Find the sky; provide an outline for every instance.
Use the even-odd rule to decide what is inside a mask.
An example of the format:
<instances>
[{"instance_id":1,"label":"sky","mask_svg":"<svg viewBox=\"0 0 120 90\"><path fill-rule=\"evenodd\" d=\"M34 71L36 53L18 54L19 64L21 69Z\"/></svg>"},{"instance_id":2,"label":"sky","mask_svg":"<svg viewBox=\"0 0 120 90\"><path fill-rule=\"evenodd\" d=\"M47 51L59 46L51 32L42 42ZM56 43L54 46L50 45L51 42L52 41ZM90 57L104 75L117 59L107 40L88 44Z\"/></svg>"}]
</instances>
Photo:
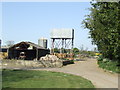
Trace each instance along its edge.
<instances>
[{"instance_id":1,"label":"sky","mask_svg":"<svg viewBox=\"0 0 120 90\"><path fill-rule=\"evenodd\" d=\"M91 44L91 39L87 38L89 37L89 30L82 27L82 22L85 18L85 15L87 15L91 12L87 9L91 7L90 3L88 2L3 2L2 5L2 32L1 31L2 35L2 45L5 45L7 41L12 40L16 43L20 42L21 41L30 41L37 44L39 38L43 37L48 39L48 45L49 49L51 47L50 38L50 33L52 29L56 28L60 29L61 28L72 28L75 30L74 47L80 48L82 45L89 50L90 50L97 46L95 46Z\"/></svg>"}]
</instances>

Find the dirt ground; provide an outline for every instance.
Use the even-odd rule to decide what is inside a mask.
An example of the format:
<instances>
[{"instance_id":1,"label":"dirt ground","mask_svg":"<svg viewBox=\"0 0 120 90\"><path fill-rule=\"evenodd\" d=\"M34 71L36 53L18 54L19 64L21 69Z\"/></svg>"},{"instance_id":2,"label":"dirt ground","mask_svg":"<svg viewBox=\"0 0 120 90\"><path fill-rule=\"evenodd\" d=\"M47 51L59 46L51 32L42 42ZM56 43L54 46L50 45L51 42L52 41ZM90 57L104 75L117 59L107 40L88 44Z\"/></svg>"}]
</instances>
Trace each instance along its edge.
<instances>
[{"instance_id":1,"label":"dirt ground","mask_svg":"<svg viewBox=\"0 0 120 90\"><path fill-rule=\"evenodd\" d=\"M68 73L76 75L81 76L89 80L94 84L96 88L118 88L118 74L110 73L111 72L106 72L102 69L98 67L97 62L97 60L95 59L87 59L84 61L78 61L74 63L76 64L72 64L65 66L61 68L55 68L39 69L35 69L38 70L43 70L52 71L61 72Z\"/></svg>"}]
</instances>

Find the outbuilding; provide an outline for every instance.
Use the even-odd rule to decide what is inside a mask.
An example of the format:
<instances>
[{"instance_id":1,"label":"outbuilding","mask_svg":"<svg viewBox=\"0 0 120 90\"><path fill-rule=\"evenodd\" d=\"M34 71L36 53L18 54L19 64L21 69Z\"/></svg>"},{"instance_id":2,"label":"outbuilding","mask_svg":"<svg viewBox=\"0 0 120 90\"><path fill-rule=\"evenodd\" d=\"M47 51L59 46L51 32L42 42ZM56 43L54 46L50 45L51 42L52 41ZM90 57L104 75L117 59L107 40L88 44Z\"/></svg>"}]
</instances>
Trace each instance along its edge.
<instances>
[{"instance_id":1,"label":"outbuilding","mask_svg":"<svg viewBox=\"0 0 120 90\"><path fill-rule=\"evenodd\" d=\"M38 45L31 42L22 42L18 43L10 47L9 46L8 53L8 58L11 59L21 59L30 60L37 59L37 61L40 57L45 56L45 55L50 53L50 50L48 49L46 49Z\"/></svg>"}]
</instances>

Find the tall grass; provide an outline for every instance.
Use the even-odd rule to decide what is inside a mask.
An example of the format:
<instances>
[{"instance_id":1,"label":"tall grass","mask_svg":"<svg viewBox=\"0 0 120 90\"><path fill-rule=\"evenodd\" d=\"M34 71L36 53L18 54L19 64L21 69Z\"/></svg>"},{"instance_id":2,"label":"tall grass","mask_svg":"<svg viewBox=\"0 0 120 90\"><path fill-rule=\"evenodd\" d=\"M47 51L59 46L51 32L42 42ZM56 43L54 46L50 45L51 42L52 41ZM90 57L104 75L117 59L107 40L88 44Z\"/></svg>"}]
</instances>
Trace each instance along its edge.
<instances>
[{"instance_id":1,"label":"tall grass","mask_svg":"<svg viewBox=\"0 0 120 90\"><path fill-rule=\"evenodd\" d=\"M98 63L99 67L112 72L119 73L120 73L120 68L118 64L119 64L118 61L119 60L112 60L105 58L102 56L101 55L98 59Z\"/></svg>"}]
</instances>

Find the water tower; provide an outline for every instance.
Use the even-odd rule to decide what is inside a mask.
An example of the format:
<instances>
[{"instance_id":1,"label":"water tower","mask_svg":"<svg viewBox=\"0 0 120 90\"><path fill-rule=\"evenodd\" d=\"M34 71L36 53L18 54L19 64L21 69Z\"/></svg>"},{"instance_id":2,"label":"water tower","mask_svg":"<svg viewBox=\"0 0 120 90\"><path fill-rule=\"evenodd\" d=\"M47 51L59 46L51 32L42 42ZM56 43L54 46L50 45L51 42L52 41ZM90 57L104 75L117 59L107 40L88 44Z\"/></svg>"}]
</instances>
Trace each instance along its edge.
<instances>
[{"instance_id":1,"label":"water tower","mask_svg":"<svg viewBox=\"0 0 120 90\"><path fill-rule=\"evenodd\" d=\"M54 52L54 48L56 48L56 47L60 49L60 53L64 53L63 47L65 49L70 49L71 50L70 53L72 53L74 42L74 29L53 29L51 32L51 45L52 43L51 47L51 51L52 55Z\"/></svg>"},{"instance_id":2,"label":"water tower","mask_svg":"<svg viewBox=\"0 0 120 90\"><path fill-rule=\"evenodd\" d=\"M38 45L43 47L46 48L47 48L47 39L45 38L42 38L38 39Z\"/></svg>"}]
</instances>

